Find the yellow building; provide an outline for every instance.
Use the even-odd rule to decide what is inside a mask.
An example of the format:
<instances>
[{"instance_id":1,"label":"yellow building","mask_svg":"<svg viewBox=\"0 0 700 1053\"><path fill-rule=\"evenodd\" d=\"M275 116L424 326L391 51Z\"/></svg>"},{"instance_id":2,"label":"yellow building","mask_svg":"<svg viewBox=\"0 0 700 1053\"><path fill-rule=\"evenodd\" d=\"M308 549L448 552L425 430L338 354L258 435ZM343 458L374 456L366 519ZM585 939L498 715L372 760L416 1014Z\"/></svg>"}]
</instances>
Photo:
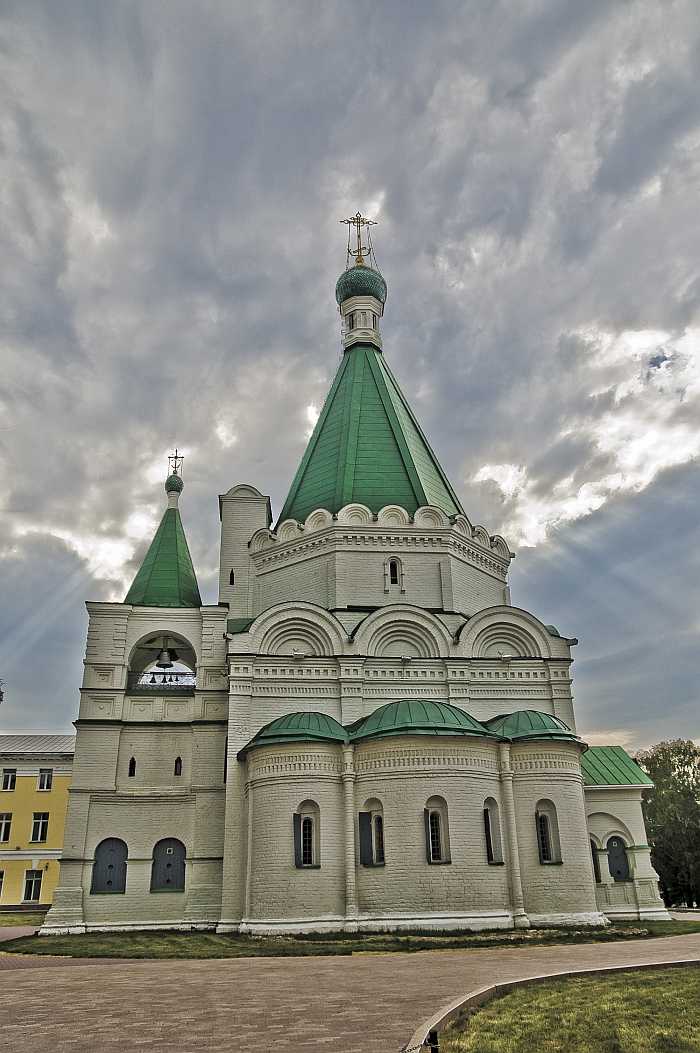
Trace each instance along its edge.
<instances>
[{"instance_id":1,"label":"yellow building","mask_svg":"<svg viewBox=\"0 0 700 1053\"><path fill-rule=\"evenodd\" d=\"M69 786L71 782L75 737L71 735L0 735L0 910L27 908L33 904L50 905L58 881Z\"/></svg>"}]
</instances>

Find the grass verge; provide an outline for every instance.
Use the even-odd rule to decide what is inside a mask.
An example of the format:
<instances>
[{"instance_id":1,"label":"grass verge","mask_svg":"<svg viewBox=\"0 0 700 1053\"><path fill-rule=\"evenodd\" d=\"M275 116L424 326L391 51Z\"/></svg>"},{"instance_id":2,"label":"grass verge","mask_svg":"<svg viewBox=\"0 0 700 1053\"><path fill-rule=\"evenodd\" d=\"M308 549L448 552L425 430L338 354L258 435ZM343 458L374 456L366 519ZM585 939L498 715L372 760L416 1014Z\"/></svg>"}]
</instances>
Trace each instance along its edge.
<instances>
[{"instance_id":1,"label":"grass verge","mask_svg":"<svg viewBox=\"0 0 700 1053\"><path fill-rule=\"evenodd\" d=\"M473 933L338 934L279 937L257 937L199 932L150 931L127 933L93 933L72 936L26 937L3 943L2 950L11 953L65 955L78 957L159 958L218 958L260 956L348 955L355 953L388 952L412 952L434 949L451 949L506 946L511 947L528 947L542 945L601 942L700 932L700 922L694 921L657 922L620 924L603 929L536 929L525 931L497 931Z\"/></svg>"},{"instance_id":2,"label":"grass verge","mask_svg":"<svg viewBox=\"0 0 700 1053\"><path fill-rule=\"evenodd\" d=\"M45 916L45 912L20 912L0 912L0 927L29 926L38 926L42 924Z\"/></svg>"},{"instance_id":3,"label":"grass verge","mask_svg":"<svg viewBox=\"0 0 700 1053\"><path fill-rule=\"evenodd\" d=\"M524 986L498 999L469 1016L459 1017L439 1036L440 1053L561 1053L700 1053L700 967L678 967L572 978Z\"/></svg>"}]
</instances>

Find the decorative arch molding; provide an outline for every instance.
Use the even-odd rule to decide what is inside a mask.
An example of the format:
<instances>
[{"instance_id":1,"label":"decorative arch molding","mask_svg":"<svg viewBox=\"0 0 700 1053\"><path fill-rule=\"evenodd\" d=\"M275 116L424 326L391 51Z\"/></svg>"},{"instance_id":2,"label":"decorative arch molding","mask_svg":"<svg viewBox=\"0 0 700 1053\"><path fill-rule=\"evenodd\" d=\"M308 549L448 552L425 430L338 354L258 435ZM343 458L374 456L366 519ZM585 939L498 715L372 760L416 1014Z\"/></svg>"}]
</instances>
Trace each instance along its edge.
<instances>
[{"instance_id":1,"label":"decorative arch molding","mask_svg":"<svg viewBox=\"0 0 700 1053\"><path fill-rule=\"evenodd\" d=\"M341 508L337 515L337 521L342 524L353 525L365 525L370 524L373 520L373 514L367 506L357 503L352 503Z\"/></svg>"},{"instance_id":2,"label":"decorative arch molding","mask_svg":"<svg viewBox=\"0 0 700 1053\"><path fill-rule=\"evenodd\" d=\"M268 528L259 528L252 536L248 544L251 551L260 551L273 545L275 540L271 532Z\"/></svg>"},{"instance_id":3,"label":"decorative arch molding","mask_svg":"<svg viewBox=\"0 0 700 1053\"><path fill-rule=\"evenodd\" d=\"M230 488L223 496L229 498L243 498L254 497L263 498L265 497L256 487L251 484L237 484Z\"/></svg>"},{"instance_id":4,"label":"decorative arch molding","mask_svg":"<svg viewBox=\"0 0 700 1053\"><path fill-rule=\"evenodd\" d=\"M347 641L344 629L334 617L322 608L312 604L298 603L286 603L270 608L258 617L249 630L253 649L262 654L330 657L343 654Z\"/></svg>"},{"instance_id":5,"label":"decorative arch molding","mask_svg":"<svg viewBox=\"0 0 700 1053\"><path fill-rule=\"evenodd\" d=\"M491 538L486 529L480 525L473 526L472 536L474 541L478 544L486 548L491 548Z\"/></svg>"},{"instance_id":6,"label":"decorative arch molding","mask_svg":"<svg viewBox=\"0 0 700 1053\"><path fill-rule=\"evenodd\" d=\"M522 609L504 605L485 609L475 614L458 630L457 637L464 657L483 658L496 658L508 655L514 657L551 658L550 638L544 625L533 615Z\"/></svg>"},{"instance_id":7,"label":"decorative arch molding","mask_svg":"<svg viewBox=\"0 0 700 1053\"><path fill-rule=\"evenodd\" d=\"M310 532L321 530L332 525L333 519L331 512L326 509L320 508L311 512L307 517L304 524L305 531Z\"/></svg>"},{"instance_id":8,"label":"decorative arch molding","mask_svg":"<svg viewBox=\"0 0 700 1053\"><path fill-rule=\"evenodd\" d=\"M472 525L466 516L460 514L452 518L452 528L458 533L468 538L472 538L473 529Z\"/></svg>"},{"instance_id":9,"label":"decorative arch molding","mask_svg":"<svg viewBox=\"0 0 700 1053\"><path fill-rule=\"evenodd\" d=\"M414 515L414 522L416 526L431 528L447 528L450 524L448 517L438 508L434 506L421 506L416 511Z\"/></svg>"},{"instance_id":10,"label":"decorative arch molding","mask_svg":"<svg viewBox=\"0 0 700 1053\"><path fill-rule=\"evenodd\" d=\"M428 612L407 604L392 604L370 614L358 627L355 634L355 641L358 652L373 657L415 657L427 659L435 659L449 656L452 641L449 632L441 622Z\"/></svg>"},{"instance_id":11,"label":"decorative arch molding","mask_svg":"<svg viewBox=\"0 0 700 1053\"><path fill-rule=\"evenodd\" d=\"M379 510L377 517L377 523L390 526L410 526L410 516L406 509L397 505L388 505Z\"/></svg>"},{"instance_id":12,"label":"decorative arch molding","mask_svg":"<svg viewBox=\"0 0 700 1053\"><path fill-rule=\"evenodd\" d=\"M278 526L275 532L276 538L278 542L285 542L297 539L304 528L294 519L287 519Z\"/></svg>"},{"instance_id":13,"label":"decorative arch molding","mask_svg":"<svg viewBox=\"0 0 700 1053\"><path fill-rule=\"evenodd\" d=\"M490 544L493 551L494 551L505 560L510 560L513 555L510 550L507 543L503 537L499 535L494 535L491 539Z\"/></svg>"},{"instance_id":14,"label":"decorative arch molding","mask_svg":"<svg viewBox=\"0 0 700 1053\"><path fill-rule=\"evenodd\" d=\"M621 837L627 846L634 845L634 838L625 823L611 813L600 811L590 813L587 817L587 824L590 839L594 841L599 849L604 850L610 837Z\"/></svg>"}]
</instances>

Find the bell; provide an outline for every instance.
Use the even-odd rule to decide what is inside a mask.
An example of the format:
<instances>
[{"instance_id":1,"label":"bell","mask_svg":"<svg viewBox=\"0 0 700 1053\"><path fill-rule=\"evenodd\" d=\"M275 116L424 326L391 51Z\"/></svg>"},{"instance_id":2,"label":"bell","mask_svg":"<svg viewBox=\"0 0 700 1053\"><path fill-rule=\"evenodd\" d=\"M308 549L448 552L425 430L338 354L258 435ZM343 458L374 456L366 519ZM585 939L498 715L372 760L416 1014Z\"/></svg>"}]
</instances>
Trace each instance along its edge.
<instances>
[{"instance_id":1,"label":"bell","mask_svg":"<svg viewBox=\"0 0 700 1053\"><path fill-rule=\"evenodd\" d=\"M155 665L160 669L172 668L173 664L170 652L167 648L163 648L160 653Z\"/></svg>"}]
</instances>

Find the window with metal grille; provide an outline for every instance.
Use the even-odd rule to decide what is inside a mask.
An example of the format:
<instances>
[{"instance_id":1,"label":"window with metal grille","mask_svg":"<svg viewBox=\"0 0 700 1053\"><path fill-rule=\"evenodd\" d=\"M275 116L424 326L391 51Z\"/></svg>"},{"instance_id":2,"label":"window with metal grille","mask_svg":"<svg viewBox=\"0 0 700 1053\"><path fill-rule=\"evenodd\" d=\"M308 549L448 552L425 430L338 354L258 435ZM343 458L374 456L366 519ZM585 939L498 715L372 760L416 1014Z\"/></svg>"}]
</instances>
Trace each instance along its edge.
<instances>
[{"instance_id":1,"label":"window with metal grille","mask_svg":"<svg viewBox=\"0 0 700 1053\"><path fill-rule=\"evenodd\" d=\"M38 902L40 898L43 872L40 870L32 870L25 871L24 894L24 902Z\"/></svg>"},{"instance_id":2,"label":"window with metal grille","mask_svg":"<svg viewBox=\"0 0 700 1053\"><path fill-rule=\"evenodd\" d=\"M12 813L0 813L0 843L5 843L9 841L12 821Z\"/></svg>"},{"instance_id":3,"label":"window with metal grille","mask_svg":"<svg viewBox=\"0 0 700 1053\"><path fill-rule=\"evenodd\" d=\"M31 838L31 842L45 842L47 839L49 819L49 813L33 813L33 818Z\"/></svg>"},{"instance_id":4,"label":"window with metal grille","mask_svg":"<svg viewBox=\"0 0 700 1053\"><path fill-rule=\"evenodd\" d=\"M2 789L5 791L14 791L16 784L16 769L3 768Z\"/></svg>"},{"instance_id":5,"label":"window with metal grille","mask_svg":"<svg viewBox=\"0 0 700 1053\"><path fill-rule=\"evenodd\" d=\"M441 818L439 812L433 811L430 814L430 853L432 861L440 861L442 857L441 828Z\"/></svg>"},{"instance_id":6,"label":"window with metal grille","mask_svg":"<svg viewBox=\"0 0 700 1053\"><path fill-rule=\"evenodd\" d=\"M377 813L374 817L374 836L373 840L374 860L375 864L382 864L385 862L384 851L383 815Z\"/></svg>"},{"instance_id":7,"label":"window with metal grille","mask_svg":"<svg viewBox=\"0 0 700 1053\"><path fill-rule=\"evenodd\" d=\"M44 768L39 770L38 782L37 786L38 790L43 791L51 790L53 777L53 769Z\"/></svg>"},{"instance_id":8,"label":"window with metal grille","mask_svg":"<svg viewBox=\"0 0 700 1053\"><path fill-rule=\"evenodd\" d=\"M540 862L552 862L552 849L548 816L542 813L538 813L536 817L538 846Z\"/></svg>"},{"instance_id":9,"label":"window with metal grille","mask_svg":"<svg viewBox=\"0 0 700 1053\"><path fill-rule=\"evenodd\" d=\"M313 849L313 819L309 816L305 816L302 820L301 830L302 850L302 866L310 866L314 864Z\"/></svg>"}]
</instances>

